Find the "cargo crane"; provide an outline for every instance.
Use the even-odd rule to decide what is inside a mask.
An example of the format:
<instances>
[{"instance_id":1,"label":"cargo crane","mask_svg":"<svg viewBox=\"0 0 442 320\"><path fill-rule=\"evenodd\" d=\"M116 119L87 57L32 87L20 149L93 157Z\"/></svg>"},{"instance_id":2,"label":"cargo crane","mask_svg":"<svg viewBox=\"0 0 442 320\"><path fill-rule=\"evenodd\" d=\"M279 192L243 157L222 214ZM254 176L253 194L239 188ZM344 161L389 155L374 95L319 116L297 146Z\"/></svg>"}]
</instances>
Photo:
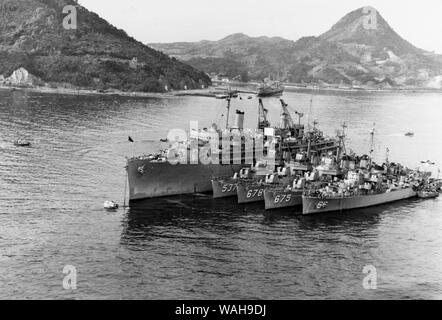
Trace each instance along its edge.
<instances>
[{"instance_id":1,"label":"cargo crane","mask_svg":"<svg viewBox=\"0 0 442 320\"><path fill-rule=\"evenodd\" d=\"M259 130L263 130L266 128L270 127L270 123L267 119L268 110L266 109L265 108L263 104L262 99L259 99L259 109L258 128Z\"/></svg>"},{"instance_id":2,"label":"cargo crane","mask_svg":"<svg viewBox=\"0 0 442 320\"><path fill-rule=\"evenodd\" d=\"M290 129L295 127L294 122L287 107L289 106L287 105L283 99L280 99L282 109L281 116L281 120L280 125L281 129Z\"/></svg>"}]
</instances>

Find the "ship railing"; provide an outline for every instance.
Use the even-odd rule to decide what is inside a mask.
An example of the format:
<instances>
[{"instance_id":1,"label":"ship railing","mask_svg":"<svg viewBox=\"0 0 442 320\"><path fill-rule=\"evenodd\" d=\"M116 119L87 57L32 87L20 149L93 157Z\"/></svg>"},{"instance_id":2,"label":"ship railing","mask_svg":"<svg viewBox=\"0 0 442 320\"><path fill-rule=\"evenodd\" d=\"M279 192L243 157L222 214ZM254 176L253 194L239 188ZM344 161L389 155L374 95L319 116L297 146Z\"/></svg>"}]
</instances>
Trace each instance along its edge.
<instances>
[{"instance_id":1,"label":"ship railing","mask_svg":"<svg viewBox=\"0 0 442 320\"><path fill-rule=\"evenodd\" d=\"M340 192L326 191L322 189L318 189L312 190L311 189L304 192L304 196L317 198L332 199L336 199L349 198L357 196L372 195L384 194L389 190L391 190L387 192L394 192L400 189L382 189L366 190L366 192L362 192L359 190L355 191L353 190L349 191L347 190Z\"/></svg>"},{"instance_id":2,"label":"ship railing","mask_svg":"<svg viewBox=\"0 0 442 320\"><path fill-rule=\"evenodd\" d=\"M212 178L213 181L217 181L230 180L234 180L236 181L240 179L239 177L235 178L233 175L228 175L230 176L224 176L216 177Z\"/></svg>"},{"instance_id":3,"label":"ship railing","mask_svg":"<svg viewBox=\"0 0 442 320\"><path fill-rule=\"evenodd\" d=\"M317 192L305 191L303 195L307 197L323 199L338 199L349 198L361 195L361 193L357 192L347 192L341 193L321 192Z\"/></svg>"}]
</instances>

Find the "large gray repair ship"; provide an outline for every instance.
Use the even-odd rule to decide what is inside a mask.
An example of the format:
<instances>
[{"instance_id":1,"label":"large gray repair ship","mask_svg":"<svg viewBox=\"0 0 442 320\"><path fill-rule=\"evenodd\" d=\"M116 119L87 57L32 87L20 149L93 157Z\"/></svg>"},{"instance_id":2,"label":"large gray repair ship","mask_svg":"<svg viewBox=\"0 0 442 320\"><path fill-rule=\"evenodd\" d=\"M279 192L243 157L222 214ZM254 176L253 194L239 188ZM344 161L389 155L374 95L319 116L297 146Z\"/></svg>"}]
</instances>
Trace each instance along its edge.
<instances>
[{"instance_id":1,"label":"large gray repair ship","mask_svg":"<svg viewBox=\"0 0 442 320\"><path fill-rule=\"evenodd\" d=\"M244 130L244 112L237 110L234 125L229 125L229 115L231 107L231 101L230 96L227 100L227 118L225 129L221 131L215 124L209 129L199 130L195 132L190 132L190 136L184 141L170 142L169 148L156 154L134 157L127 160L127 170L129 186L129 201L166 196L196 193L203 193L212 191L211 181L214 177L229 176L242 169L253 165L256 158L262 159L268 156L269 148L264 146L266 138L263 133L267 124L260 123L257 131ZM210 153L211 162L201 162L200 153ZM231 137L227 146L224 138L226 133ZM170 160L180 158L179 164ZM245 137L249 137L247 147L245 143ZM217 136L219 141L214 141Z\"/></svg>"}]
</instances>

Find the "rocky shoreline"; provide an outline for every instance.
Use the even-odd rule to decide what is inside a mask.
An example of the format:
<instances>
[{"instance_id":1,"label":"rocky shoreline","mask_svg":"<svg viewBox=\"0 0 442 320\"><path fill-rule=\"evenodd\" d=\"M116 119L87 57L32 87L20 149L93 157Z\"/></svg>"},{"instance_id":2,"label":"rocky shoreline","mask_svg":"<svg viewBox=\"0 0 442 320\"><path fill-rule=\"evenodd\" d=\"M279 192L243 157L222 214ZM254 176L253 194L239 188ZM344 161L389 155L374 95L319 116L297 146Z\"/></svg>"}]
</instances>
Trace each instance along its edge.
<instances>
[{"instance_id":1,"label":"rocky shoreline","mask_svg":"<svg viewBox=\"0 0 442 320\"><path fill-rule=\"evenodd\" d=\"M83 89L59 88L28 86L10 86L0 85L0 90L13 91L22 91L40 93L54 94L73 95L79 95L86 96L84 95L101 96L116 96L127 97L150 98L172 97L175 95L171 93L162 93L130 92L126 92L118 90L113 90L101 91L89 89Z\"/></svg>"}]
</instances>

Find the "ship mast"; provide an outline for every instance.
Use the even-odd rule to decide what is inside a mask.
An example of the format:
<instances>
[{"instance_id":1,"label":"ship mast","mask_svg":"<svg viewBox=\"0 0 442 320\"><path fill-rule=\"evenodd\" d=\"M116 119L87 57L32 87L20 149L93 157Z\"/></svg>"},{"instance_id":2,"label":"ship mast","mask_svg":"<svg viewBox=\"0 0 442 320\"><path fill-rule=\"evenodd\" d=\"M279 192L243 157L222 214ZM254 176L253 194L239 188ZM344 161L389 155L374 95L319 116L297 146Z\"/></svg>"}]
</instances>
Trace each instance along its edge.
<instances>
[{"instance_id":1,"label":"ship mast","mask_svg":"<svg viewBox=\"0 0 442 320\"><path fill-rule=\"evenodd\" d=\"M345 131L345 130L347 127L346 123L344 122L342 125L342 131L340 135L338 135L339 139L339 146L338 150L337 159L341 159L340 158L343 150L343 153L346 153L345 142L344 140L346 136Z\"/></svg>"},{"instance_id":2,"label":"ship mast","mask_svg":"<svg viewBox=\"0 0 442 320\"><path fill-rule=\"evenodd\" d=\"M370 133L371 137L370 144L371 145L370 150L370 166L372 165L373 161L374 144L375 127L375 124L373 124L373 128L371 132Z\"/></svg>"},{"instance_id":3,"label":"ship mast","mask_svg":"<svg viewBox=\"0 0 442 320\"><path fill-rule=\"evenodd\" d=\"M311 133L310 131L307 133L308 137L308 141L307 154L307 158L310 159L311 151Z\"/></svg>"},{"instance_id":4,"label":"ship mast","mask_svg":"<svg viewBox=\"0 0 442 320\"><path fill-rule=\"evenodd\" d=\"M310 160L311 150L311 141L312 135L310 123L310 116L312 115L313 101L313 92L311 95L310 101L310 105L308 117L307 122L308 120L308 127L307 129L308 141L307 156Z\"/></svg>"},{"instance_id":5,"label":"ship mast","mask_svg":"<svg viewBox=\"0 0 442 320\"><path fill-rule=\"evenodd\" d=\"M308 117L308 131L310 131L310 116L312 115L313 101L313 93L312 93L310 101L310 107Z\"/></svg>"},{"instance_id":6,"label":"ship mast","mask_svg":"<svg viewBox=\"0 0 442 320\"><path fill-rule=\"evenodd\" d=\"M386 148L386 159L385 159L387 167L389 164L389 157L390 149L388 148Z\"/></svg>"},{"instance_id":7,"label":"ship mast","mask_svg":"<svg viewBox=\"0 0 442 320\"><path fill-rule=\"evenodd\" d=\"M231 98L229 97L225 100L227 100L227 110L226 125L226 129L229 129L229 122L230 112L231 102Z\"/></svg>"},{"instance_id":8,"label":"ship mast","mask_svg":"<svg viewBox=\"0 0 442 320\"><path fill-rule=\"evenodd\" d=\"M301 113L297 111L295 111L295 113L298 117L298 125L301 126L301 120L304 116L304 113Z\"/></svg>"},{"instance_id":9,"label":"ship mast","mask_svg":"<svg viewBox=\"0 0 442 320\"><path fill-rule=\"evenodd\" d=\"M316 126L318 125L318 122L319 121L315 120L313 122L313 132L317 131L316 130Z\"/></svg>"},{"instance_id":10,"label":"ship mast","mask_svg":"<svg viewBox=\"0 0 442 320\"><path fill-rule=\"evenodd\" d=\"M316 126L318 123L315 119L313 122L313 130L310 130L310 126L309 124L308 139L308 146L307 153L308 157L310 157L311 151L311 141L313 136L316 131Z\"/></svg>"}]
</instances>

